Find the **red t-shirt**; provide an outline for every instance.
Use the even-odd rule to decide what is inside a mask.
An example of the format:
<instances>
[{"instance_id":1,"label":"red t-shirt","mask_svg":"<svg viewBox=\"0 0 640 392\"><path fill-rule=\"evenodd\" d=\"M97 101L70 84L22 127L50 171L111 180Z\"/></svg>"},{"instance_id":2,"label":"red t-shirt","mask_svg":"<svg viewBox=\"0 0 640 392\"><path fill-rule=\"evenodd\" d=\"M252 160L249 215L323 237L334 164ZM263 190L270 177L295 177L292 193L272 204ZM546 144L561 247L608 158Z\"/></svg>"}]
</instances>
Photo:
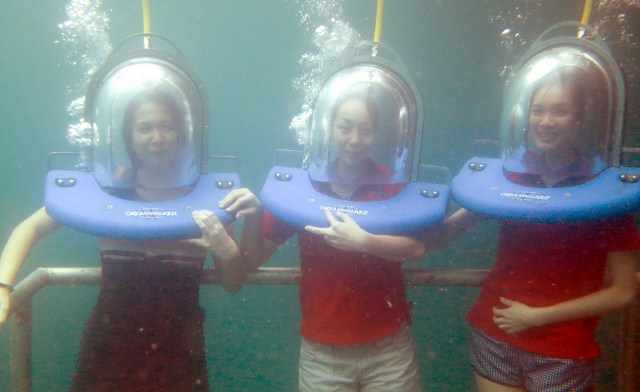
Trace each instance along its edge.
<instances>
[{"instance_id":1,"label":"red t-shirt","mask_svg":"<svg viewBox=\"0 0 640 392\"><path fill-rule=\"evenodd\" d=\"M584 296L602 289L607 253L640 248L634 215L628 215L597 222L584 222L569 224L552 224L503 221L500 228L499 251L496 263L486 279L478 301L467 314L468 321L475 327L495 338L531 352L552 357L579 359L590 359L599 356L599 349L594 335L598 317L556 323L529 329L514 335L508 334L500 330L493 321L492 307L505 308L498 298L503 297L534 307L547 306Z\"/></svg>"},{"instance_id":2,"label":"red t-shirt","mask_svg":"<svg viewBox=\"0 0 640 392\"><path fill-rule=\"evenodd\" d=\"M407 301L401 263L386 260L362 253L341 251L326 244L323 238L301 229L297 231L301 262L301 280L299 289L302 314L301 335L308 340L325 344L361 344L375 341L393 334L409 316L410 305ZM351 199L359 201L371 201L382 200L393 196L402 190L404 184L392 185L364 185L357 189ZM266 210L263 228L264 236L277 243L283 243L295 233L296 229L279 220ZM328 186L317 186L321 192L337 197Z\"/></svg>"}]
</instances>

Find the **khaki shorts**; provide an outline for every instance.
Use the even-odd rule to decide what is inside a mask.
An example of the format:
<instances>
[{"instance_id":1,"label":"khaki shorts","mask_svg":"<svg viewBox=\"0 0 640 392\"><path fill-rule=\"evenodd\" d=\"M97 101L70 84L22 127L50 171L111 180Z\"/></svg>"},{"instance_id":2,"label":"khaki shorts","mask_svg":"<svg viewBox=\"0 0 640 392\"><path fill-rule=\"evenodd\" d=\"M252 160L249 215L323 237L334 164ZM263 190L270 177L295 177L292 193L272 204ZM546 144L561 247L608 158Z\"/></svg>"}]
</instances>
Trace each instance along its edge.
<instances>
[{"instance_id":1,"label":"khaki shorts","mask_svg":"<svg viewBox=\"0 0 640 392\"><path fill-rule=\"evenodd\" d=\"M299 387L302 392L318 391L327 392L359 391L366 392L380 391L391 392L420 392L420 382L415 354L415 348L410 327L406 322L392 335L371 343L354 345L330 345L315 343L302 338L300 355L299 378Z\"/></svg>"}]
</instances>

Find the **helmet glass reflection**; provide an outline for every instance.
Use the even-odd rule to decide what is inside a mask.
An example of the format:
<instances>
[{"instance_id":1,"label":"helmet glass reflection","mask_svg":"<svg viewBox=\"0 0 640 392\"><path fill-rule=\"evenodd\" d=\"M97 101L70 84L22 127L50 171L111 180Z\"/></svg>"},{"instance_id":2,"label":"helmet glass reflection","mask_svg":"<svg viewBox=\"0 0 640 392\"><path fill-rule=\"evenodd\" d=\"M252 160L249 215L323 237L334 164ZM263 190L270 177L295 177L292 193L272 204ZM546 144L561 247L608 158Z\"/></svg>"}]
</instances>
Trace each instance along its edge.
<instances>
[{"instance_id":1,"label":"helmet glass reflection","mask_svg":"<svg viewBox=\"0 0 640 392\"><path fill-rule=\"evenodd\" d=\"M203 135L207 125L202 100L197 87L183 71L167 61L156 58L137 58L123 63L112 69L98 86L92 107L87 107L94 132L93 159L93 170L95 178L105 188L132 188L136 183L140 174L149 172L162 173L161 177L156 175L150 185L159 188L181 187L194 184L201 173Z\"/></svg>"},{"instance_id":2,"label":"helmet glass reflection","mask_svg":"<svg viewBox=\"0 0 640 392\"><path fill-rule=\"evenodd\" d=\"M507 87L501 125L501 139L506 177L518 183L524 174L558 179L573 178L576 184L587 181L606 169L610 161L609 153L615 113L615 84L597 57L573 47L557 47L538 54L526 62Z\"/></svg>"},{"instance_id":3,"label":"helmet glass reflection","mask_svg":"<svg viewBox=\"0 0 640 392\"><path fill-rule=\"evenodd\" d=\"M370 63L361 63L344 68L329 78L322 88L315 102L311 124L312 136L309 148L309 174L312 180L323 182L357 184L387 184L408 182L411 178L416 140L421 106L417 105L418 95L398 73L386 67Z\"/></svg>"}]
</instances>

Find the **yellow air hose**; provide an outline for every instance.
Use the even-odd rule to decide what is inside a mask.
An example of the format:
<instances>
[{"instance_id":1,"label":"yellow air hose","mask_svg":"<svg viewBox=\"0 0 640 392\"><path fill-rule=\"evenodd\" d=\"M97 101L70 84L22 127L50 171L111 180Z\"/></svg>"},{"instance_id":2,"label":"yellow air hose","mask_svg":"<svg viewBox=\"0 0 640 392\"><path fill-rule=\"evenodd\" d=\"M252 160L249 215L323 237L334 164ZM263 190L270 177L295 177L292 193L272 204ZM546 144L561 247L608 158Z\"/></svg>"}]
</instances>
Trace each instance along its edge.
<instances>
[{"instance_id":1,"label":"yellow air hose","mask_svg":"<svg viewBox=\"0 0 640 392\"><path fill-rule=\"evenodd\" d=\"M380 42L381 36L382 26L384 6L384 0L378 0L377 5L376 22L375 26L374 39L373 38L374 44L372 54L374 56L376 56L378 51L378 45L376 45Z\"/></svg>"},{"instance_id":2,"label":"yellow air hose","mask_svg":"<svg viewBox=\"0 0 640 392\"><path fill-rule=\"evenodd\" d=\"M581 23L585 25L589 23L592 7L592 0L585 0L585 2Z\"/></svg>"},{"instance_id":3,"label":"yellow air hose","mask_svg":"<svg viewBox=\"0 0 640 392\"><path fill-rule=\"evenodd\" d=\"M146 49L150 49L150 40L148 35L151 31L150 8L150 0L142 0L143 25L143 32L145 33L144 42L144 46Z\"/></svg>"},{"instance_id":4,"label":"yellow air hose","mask_svg":"<svg viewBox=\"0 0 640 392\"><path fill-rule=\"evenodd\" d=\"M585 1L581 22L581 24L586 25L588 24L590 19L592 8L592 0L585 0ZM584 36L585 30L585 29L581 27L578 32L578 38L582 38Z\"/></svg>"}]
</instances>

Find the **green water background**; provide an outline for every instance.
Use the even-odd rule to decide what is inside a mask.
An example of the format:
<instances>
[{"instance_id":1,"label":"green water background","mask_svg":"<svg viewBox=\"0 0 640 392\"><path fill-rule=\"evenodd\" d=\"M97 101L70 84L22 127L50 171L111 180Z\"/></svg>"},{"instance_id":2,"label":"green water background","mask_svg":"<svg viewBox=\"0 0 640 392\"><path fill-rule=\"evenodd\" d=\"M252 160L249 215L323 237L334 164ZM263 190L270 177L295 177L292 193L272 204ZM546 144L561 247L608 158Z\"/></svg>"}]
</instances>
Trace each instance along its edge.
<instances>
[{"instance_id":1,"label":"green water background","mask_svg":"<svg viewBox=\"0 0 640 392\"><path fill-rule=\"evenodd\" d=\"M245 185L258 192L272 163L272 153L277 148L297 148L288 123L299 112L300 98L293 93L290 82L302 72L298 60L301 54L312 49L309 32L300 24L299 2L281 0L152 1L152 31L169 38L181 49L207 87L212 125L210 153L236 155L242 164L241 175ZM499 34L505 26L498 17L510 16L516 26L521 4L534 5L535 23L526 24L524 33L533 38L551 24L564 20L579 20L582 1L540 2L446 0L403 0L386 2L382 41L392 46L404 59L424 98L425 126L421 156L423 163L448 166L454 174L472 154L472 141L483 138L496 139L503 81L498 74L506 61ZM80 76L66 62L65 46L53 43L60 38L57 25L66 19L63 0L31 1L5 0L0 8L0 129L2 140L0 147L0 242L7 240L14 226L42 205L47 153L72 149L65 138L70 119L64 108L74 96L67 91ZM210 376L214 391L295 391L297 386L298 331L300 319L296 286L248 286L232 297L215 285L201 288L201 302L207 313L206 335ZM473 377L466 355L466 325L462 316L477 297L477 288L410 287L407 294L414 304L412 313L424 390L433 391L473 391ZM34 303L33 351L33 391L66 391L72 378L83 325L97 296L97 287L50 287L37 294ZM98 239L66 228L52 234L38 245L20 274L20 279L39 266L99 266ZM486 221L446 250L431 254L411 268L488 268L495 254L497 225ZM104 1L111 18L110 38L114 44L142 29L139 0ZM365 37L372 37L375 19L375 0L346 0L343 18ZM602 390L615 390L617 336L606 331L602 333L605 355L598 368ZM0 389L9 384L9 326L0 336ZM285 245L266 266L298 266L295 240ZM608 323L617 323L617 316L608 319Z\"/></svg>"}]
</instances>

